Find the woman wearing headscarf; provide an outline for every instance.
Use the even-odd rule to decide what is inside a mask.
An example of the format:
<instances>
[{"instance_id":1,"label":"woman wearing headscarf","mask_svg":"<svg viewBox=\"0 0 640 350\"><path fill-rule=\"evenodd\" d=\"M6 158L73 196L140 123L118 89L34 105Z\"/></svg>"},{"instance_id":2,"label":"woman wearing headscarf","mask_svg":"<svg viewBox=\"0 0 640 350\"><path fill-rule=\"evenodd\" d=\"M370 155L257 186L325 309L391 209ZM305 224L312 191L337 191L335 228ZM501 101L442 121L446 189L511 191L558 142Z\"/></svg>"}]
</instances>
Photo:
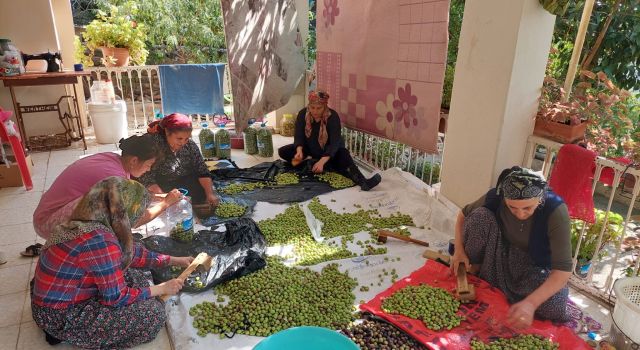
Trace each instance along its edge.
<instances>
[{"instance_id":1,"label":"woman wearing headscarf","mask_svg":"<svg viewBox=\"0 0 640 350\"><path fill-rule=\"evenodd\" d=\"M280 157L284 160L296 164L301 162L305 159L312 158L315 162L311 170L315 173L321 173L325 171L327 166L351 179L365 191L372 189L380 183L381 177L377 174L367 180L354 162L349 152L346 148L341 133L341 126L340 119L336 111L328 107L329 96L325 91L318 90L309 92L308 99L308 105L298 113L295 126L294 143L280 148L278 152Z\"/></svg>"},{"instance_id":2,"label":"woman wearing headscarf","mask_svg":"<svg viewBox=\"0 0 640 350\"><path fill-rule=\"evenodd\" d=\"M144 174L139 180L153 193L162 193L175 188L183 188L188 190L188 194L194 204L208 203L212 207L218 206L219 200L215 193L209 171L197 144L191 139L192 125L191 118L182 114L174 113L150 124L147 130L153 137L163 158L154 164L150 171Z\"/></svg>"},{"instance_id":3,"label":"woman wearing headscarf","mask_svg":"<svg viewBox=\"0 0 640 350\"><path fill-rule=\"evenodd\" d=\"M542 177L525 168L513 167L503 171L499 177L497 187L490 190L478 200L464 207L458 215L455 230L455 251L451 263L452 273L461 262L469 269L471 264L481 278L503 291L511 305L507 320L516 328L521 329L531 325L534 318L566 321L566 306L568 299L568 283L572 267L570 232L570 221L567 207L559 196L551 191Z\"/></svg>"},{"instance_id":4,"label":"woman wearing headscarf","mask_svg":"<svg viewBox=\"0 0 640 350\"><path fill-rule=\"evenodd\" d=\"M82 348L128 348L153 340L164 324L166 319L164 303L154 296L176 294L182 287L182 281L175 279L150 287L140 268L163 267L168 265L187 267L194 258L188 257L173 257L148 251L141 245L133 241L131 227L143 214L150 200L150 194L140 183L120 177L109 177L93 186L77 205L68 222L57 226L52 235L45 244L36 268L31 292L32 314L37 325L45 331L47 341L52 345L63 341Z\"/></svg>"}]
</instances>

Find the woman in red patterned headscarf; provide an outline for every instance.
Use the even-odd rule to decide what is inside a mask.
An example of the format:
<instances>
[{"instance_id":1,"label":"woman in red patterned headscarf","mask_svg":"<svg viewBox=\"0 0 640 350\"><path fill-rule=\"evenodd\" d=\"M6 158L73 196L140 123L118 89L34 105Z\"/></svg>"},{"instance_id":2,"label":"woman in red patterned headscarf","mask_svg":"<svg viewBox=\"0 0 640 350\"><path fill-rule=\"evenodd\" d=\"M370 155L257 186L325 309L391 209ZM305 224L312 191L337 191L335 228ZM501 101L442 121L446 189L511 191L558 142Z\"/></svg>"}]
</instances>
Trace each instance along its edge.
<instances>
[{"instance_id":1,"label":"woman in red patterned headscarf","mask_svg":"<svg viewBox=\"0 0 640 350\"><path fill-rule=\"evenodd\" d=\"M279 149L280 157L296 166L306 159L310 159L313 164L312 169L313 173L322 173L329 168L350 178L364 190L368 191L380 183L381 179L380 175L376 174L369 179L365 178L354 162L349 152L345 147L344 141L341 135L341 126L340 119L336 111L328 107L329 94L322 90L310 91L308 98L308 106L300 111L297 117L293 144L284 146Z\"/></svg>"},{"instance_id":2,"label":"woman in red patterned headscarf","mask_svg":"<svg viewBox=\"0 0 640 350\"><path fill-rule=\"evenodd\" d=\"M160 161L156 162L151 170L141 177L140 181L153 193L162 193L175 188L186 188L194 204L208 203L213 207L218 206L219 200L215 192L208 168L198 147L191 138L192 122L190 117L179 113L169 115L158 121L151 122L148 127L148 133L152 134L163 157Z\"/></svg>"}]
</instances>

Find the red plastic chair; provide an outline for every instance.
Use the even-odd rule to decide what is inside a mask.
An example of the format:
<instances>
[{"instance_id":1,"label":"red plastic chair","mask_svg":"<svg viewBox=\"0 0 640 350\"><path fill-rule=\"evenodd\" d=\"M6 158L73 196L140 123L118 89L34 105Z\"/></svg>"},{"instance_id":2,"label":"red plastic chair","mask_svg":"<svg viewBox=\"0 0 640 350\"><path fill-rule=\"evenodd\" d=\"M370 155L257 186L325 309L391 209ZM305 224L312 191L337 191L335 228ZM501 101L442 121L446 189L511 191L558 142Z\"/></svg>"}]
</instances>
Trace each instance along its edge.
<instances>
[{"instance_id":1,"label":"red plastic chair","mask_svg":"<svg viewBox=\"0 0 640 350\"><path fill-rule=\"evenodd\" d=\"M0 108L0 140L3 142L8 142L12 149L21 174L22 179L26 189L28 191L33 189L33 184L27 163L24 151L24 147L21 142L19 134L15 128L14 124L10 119L13 112L11 111L6 111Z\"/></svg>"}]
</instances>

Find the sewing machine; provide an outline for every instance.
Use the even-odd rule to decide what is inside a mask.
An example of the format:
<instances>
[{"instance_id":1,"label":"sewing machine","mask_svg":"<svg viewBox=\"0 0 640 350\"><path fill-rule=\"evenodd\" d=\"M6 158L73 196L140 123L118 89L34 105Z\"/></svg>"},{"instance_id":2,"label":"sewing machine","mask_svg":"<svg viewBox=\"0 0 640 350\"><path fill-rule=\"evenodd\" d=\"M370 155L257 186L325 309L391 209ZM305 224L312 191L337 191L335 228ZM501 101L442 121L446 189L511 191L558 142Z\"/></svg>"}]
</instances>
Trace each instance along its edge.
<instances>
[{"instance_id":1,"label":"sewing machine","mask_svg":"<svg viewBox=\"0 0 640 350\"><path fill-rule=\"evenodd\" d=\"M33 55L22 53L22 57L25 67L29 60L45 60L47 63L47 68L46 72L57 72L61 71L61 54L58 52L54 53L49 52Z\"/></svg>"}]
</instances>

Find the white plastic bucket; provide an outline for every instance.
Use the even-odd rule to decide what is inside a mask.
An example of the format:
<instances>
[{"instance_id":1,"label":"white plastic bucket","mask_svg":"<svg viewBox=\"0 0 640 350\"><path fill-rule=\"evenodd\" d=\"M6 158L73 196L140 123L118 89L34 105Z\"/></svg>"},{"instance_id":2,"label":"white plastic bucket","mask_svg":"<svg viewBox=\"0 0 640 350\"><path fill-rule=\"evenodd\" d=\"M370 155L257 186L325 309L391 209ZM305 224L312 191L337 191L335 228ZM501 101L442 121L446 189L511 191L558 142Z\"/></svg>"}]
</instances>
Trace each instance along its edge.
<instances>
[{"instance_id":1,"label":"white plastic bucket","mask_svg":"<svg viewBox=\"0 0 640 350\"><path fill-rule=\"evenodd\" d=\"M613 288L617 299L612 316L614 322L623 333L635 343L640 343L640 322L638 322L640 315L640 277L633 277L629 278L623 278L616 281Z\"/></svg>"},{"instance_id":2,"label":"white plastic bucket","mask_svg":"<svg viewBox=\"0 0 640 350\"><path fill-rule=\"evenodd\" d=\"M112 104L93 103L93 102L88 103L88 109L94 128L97 143L108 144L116 143L122 138L127 138L127 110L125 101L120 100Z\"/></svg>"}]
</instances>

